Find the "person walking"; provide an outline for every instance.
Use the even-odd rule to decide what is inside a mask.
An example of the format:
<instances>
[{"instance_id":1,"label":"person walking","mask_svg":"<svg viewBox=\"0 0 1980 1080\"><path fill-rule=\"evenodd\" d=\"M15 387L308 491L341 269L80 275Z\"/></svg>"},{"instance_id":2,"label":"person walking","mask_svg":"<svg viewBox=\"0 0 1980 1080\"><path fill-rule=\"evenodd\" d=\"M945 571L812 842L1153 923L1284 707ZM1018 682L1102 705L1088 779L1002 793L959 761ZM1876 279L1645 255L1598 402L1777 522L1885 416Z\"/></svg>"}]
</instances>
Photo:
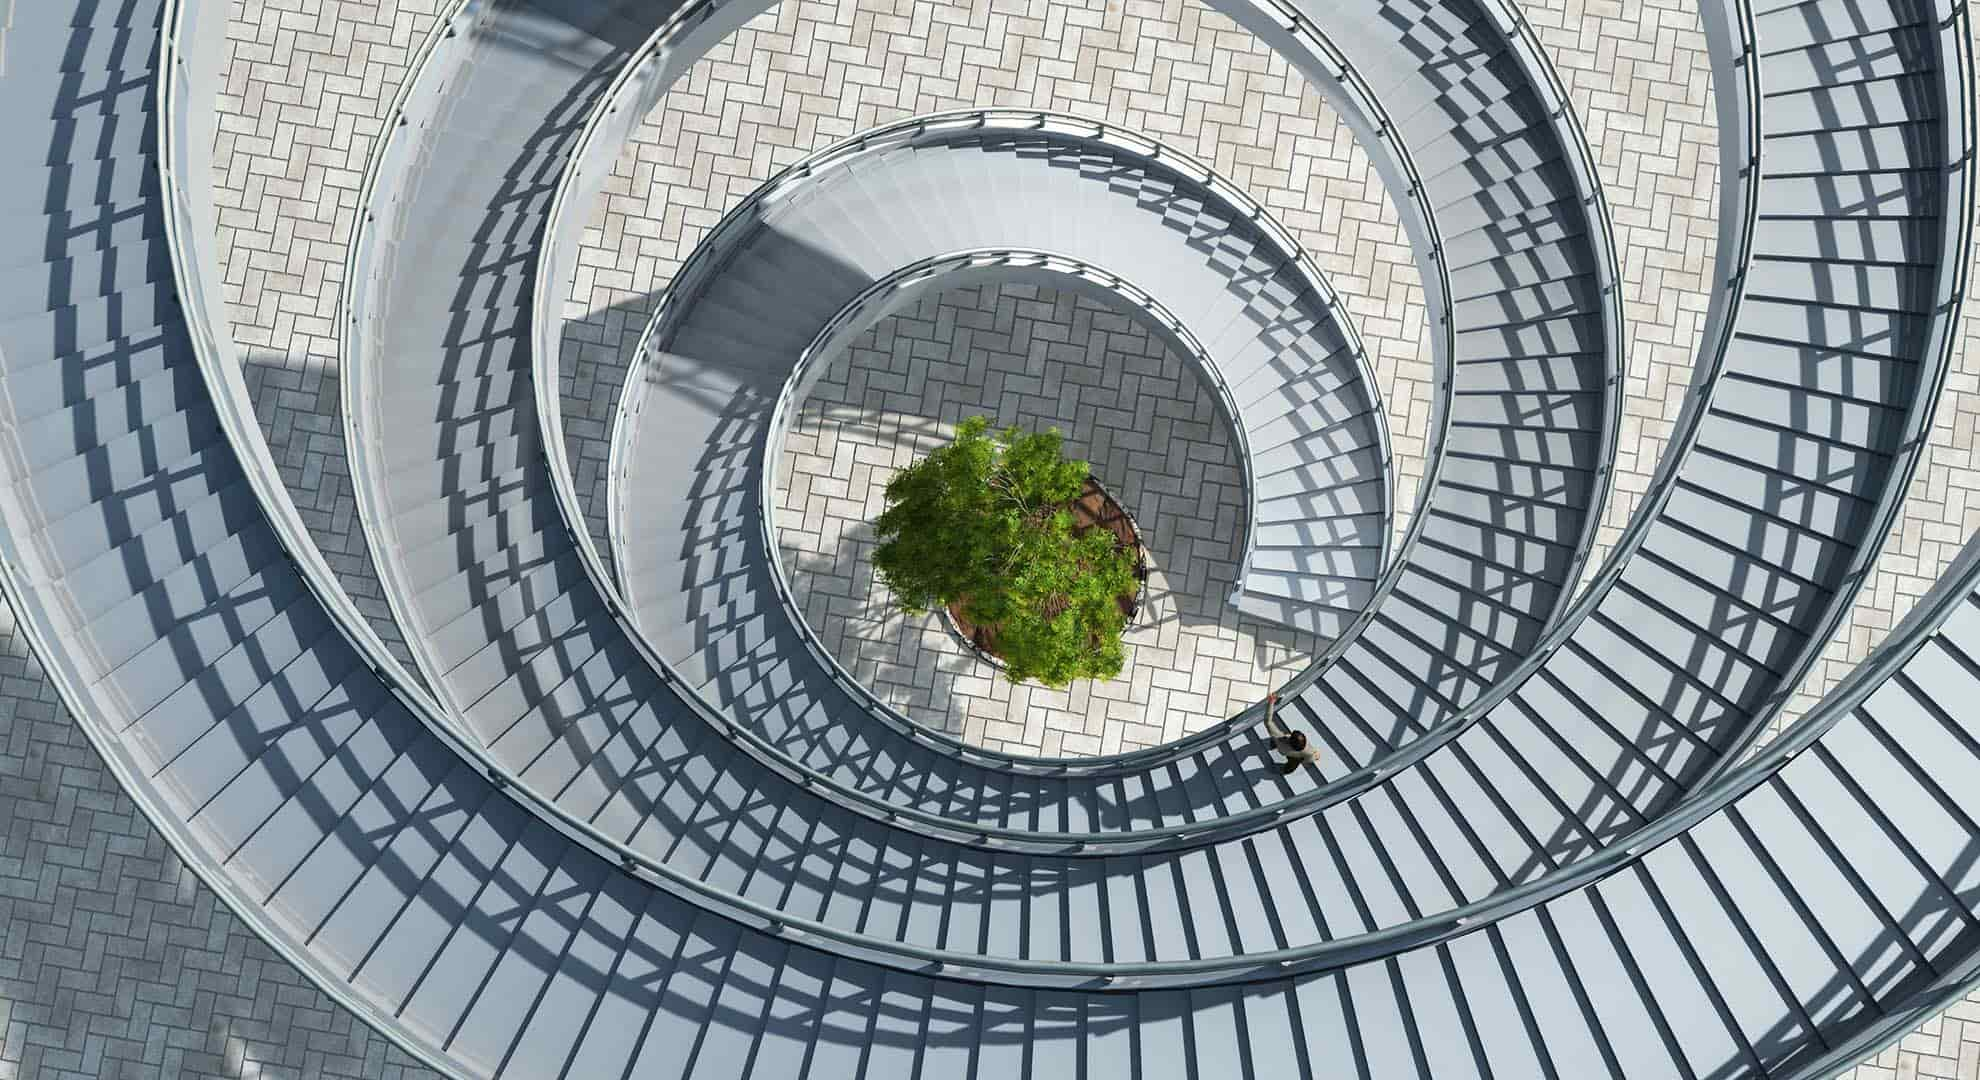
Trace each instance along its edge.
<instances>
[{"instance_id":1,"label":"person walking","mask_svg":"<svg viewBox=\"0 0 1980 1080\"><path fill-rule=\"evenodd\" d=\"M1265 725L1274 750L1284 755L1285 761L1280 768L1282 775L1289 775L1304 765L1317 763L1320 755L1318 748L1314 747L1305 732L1290 730L1277 716L1278 694L1268 694Z\"/></svg>"}]
</instances>

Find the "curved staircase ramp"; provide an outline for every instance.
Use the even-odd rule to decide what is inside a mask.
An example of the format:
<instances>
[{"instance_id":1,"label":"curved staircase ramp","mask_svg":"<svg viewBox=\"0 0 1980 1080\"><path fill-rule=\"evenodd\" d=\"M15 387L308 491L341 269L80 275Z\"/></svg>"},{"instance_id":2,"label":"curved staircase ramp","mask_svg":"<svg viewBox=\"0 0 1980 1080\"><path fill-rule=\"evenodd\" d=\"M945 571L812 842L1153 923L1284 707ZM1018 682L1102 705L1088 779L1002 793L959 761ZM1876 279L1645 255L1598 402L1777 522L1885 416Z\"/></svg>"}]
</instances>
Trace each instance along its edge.
<instances>
[{"instance_id":1,"label":"curved staircase ramp","mask_svg":"<svg viewBox=\"0 0 1980 1080\"><path fill-rule=\"evenodd\" d=\"M1733 776L1732 800L1675 837L1658 837L1603 879L1445 942L1332 970L1226 985L1137 991L1003 985L962 967L946 977L885 967L705 910L618 872L517 807L396 707L362 669L336 671L337 641L280 598L301 593L279 559L255 573L224 572L186 545L115 544L145 571L89 577L151 605L132 616L79 622L78 578L48 578L54 522L30 512L65 491L89 502L65 507L103 530L122 529L177 478L225 474L225 454L148 467L105 446L84 446L54 465L102 478L94 490L8 465L8 536L32 539L31 554L9 549L6 577L69 702L148 813L251 924L379 1029L460 1076L666 1077L1359 1075L1410 1078L1757 1074L1809 1076L1972 979L1979 940L1969 880L1980 749L1965 703L1980 699L1980 609L1971 554L1859 681L1872 694L1818 715L1822 740ZM80 132L79 93L101 117L142 128L151 69L129 61L88 82L8 80L9 101L36 109L62 131L48 165L23 155L0 162L0 192L40 184L42 196L13 208L58 217L80 171L102 180L74 210L122 220L159 215L151 163L103 127ZM112 290L72 294L37 324L9 321L0 342L11 419L77 405L124 417L124 367L147 354L145 342L183 337L169 320L88 325L77 307L97 300L139 315ZM1110 915L1097 891L1068 892L1058 933L1094 933L1124 954L1144 928ZM17 21L15 32L50 51L77 34L60 17ZM148 630L165 659L125 661L111 639L123 624ZM165 677L183 682L174 708L143 708ZM198 408L192 389L134 435ZM95 17L149 22L158 12L127 3ZM58 250L73 259L105 240L73 233ZM75 373L67 383L31 373L52 363ZM791 863L770 859L751 872L791 875ZM126 238L136 256L158 241ZM159 574L185 585L152 592ZM241 534L266 535L250 513Z\"/></svg>"},{"instance_id":2,"label":"curved staircase ramp","mask_svg":"<svg viewBox=\"0 0 1980 1080\"><path fill-rule=\"evenodd\" d=\"M750 571L776 553L724 543L749 536L761 508L753 497L763 465L768 414L800 356L836 314L891 272L937 254L1010 248L1051 252L1124 277L1168 309L1204 346L1205 378L1234 388L1274 358L1294 371L1299 398L1282 404L1258 394L1238 401L1237 425L1272 442L1258 460L1257 521L1229 527L1303 531L1310 560L1243 571L1238 589L1288 603L1288 622L1328 638L1344 634L1372 596L1390 516L1380 417L1358 344L1337 325L1343 315L1290 270L1289 258L1235 208L1173 170L1087 140L1015 128L1001 132L977 130L913 140L823 172L801 169L787 196L760 201L753 227L724 246L719 271L678 303L685 315L644 368L647 384L626 464L612 478L624 487L625 529L612 539L628 605L662 655L691 662L724 652L723 639L755 621L784 622L784 612L745 607L749 595L776 602ZM767 627L765 651L799 656L805 647L789 628ZM1324 465L1296 474L1291 441L1297 436Z\"/></svg>"},{"instance_id":3,"label":"curved staircase ramp","mask_svg":"<svg viewBox=\"0 0 1980 1080\"><path fill-rule=\"evenodd\" d=\"M145 811L250 923L372 1023L464 1075L712 1075L1130 1075L1312 1072L1431 1078L1478 1075L1809 1075L1974 978L1979 922L1968 896L1980 748L1966 707L1980 692L1980 608L1971 553L1848 696L1796 730L1822 734L1727 777L1679 833L1612 850L1606 877L1448 941L1323 972L1166 990L1095 989L1108 971L1036 973L965 961L934 975L873 964L931 965L801 927L721 914L622 874L519 806L399 707L312 603L252 506L235 512L240 473L211 431L202 389L180 381L135 393L142 364L176 372L189 364L168 288L70 277L66 263L109 244L141 261L160 242L150 116L150 52L94 69L8 76L9 116L41 117L51 153L0 160L9 209L51 234L48 311L0 322L7 423L5 583L64 697ZM1079 886L1019 922L987 920L975 938L1090 934L1127 953L1152 932L1108 908L1113 893ZM129 3L16 11L10 45L52 56L97 32L156 26L157 7ZM151 219L150 232L62 231L69 212L100 222ZM22 445L25 423L67 412L66 440ZM1255 900L1231 898L1231 921L1274 928ZM771 856L745 872L801 880L796 861ZM1904 71L1934 70L1936 58L1905 51ZM1290 852L1270 864L1299 872L1313 863ZM1006 900L1032 883L1007 878Z\"/></svg>"},{"instance_id":4,"label":"curved staircase ramp","mask_svg":"<svg viewBox=\"0 0 1980 1080\"><path fill-rule=\"evenodd\" d=\"M799 169L788 194L775 184L722 251L716 276L674 300L685 313L653 355L634 367L645 381L623 468L615 552L634 617L659 653L702 695L787 747L832 727L855 728L869 700L841 689L808 652L773 584L758 526L760 483L772 409L806 347L843 310L892 272L936 254L1011 249L1049 251L1108 273L1118 268L1203 343L1208 378L1234 386L1276 355L1303 372L1285 402L1258 395L1238 405L1237 423L1243 433L1306 430L1312 447L1327 446L1325 463L1295 477L1278 457L1260 465L1259 525L1312 531L1310 564L1244 575L1243 589L1301 591L1332 633L1342 632L1371 598L1389 522L1382 425L1359 347L1326 296L1305 283L1243 214L1167 168L1083 139L1039 131L1033 121L998 132L988 119L964 130L918 138L829 168ZM772 717L754 718L755 684L775 670L798 686L775 696ZM973 785L997 784L981 766L957 760ZM798 692L819 704L812 716L792 707ZM933 767L941 755L920 747L915 756ZM878 208L914 205L914 215Z\"/></svg>"},{"instance_id":5,"label":"curved staircase ramp","mask_svg":"<svg viewBox=\"0 0 1980 1080\"><path fill-rule=\"evenodd\" d=\"M1003 824L1051 820L1059 830L1194 832L1232 808L1253 809L1282 801L1294 789L1264 768L1264 743L1250 723L1136 767L1071 766L1046 775L945 760L944 749L868 725L848 731L838 721L841 691L798 651L775 644L777 617L760 611L771 598L755 584L748 529L736 527L754 512L750 473L757 433L746 418L767 408L765 386L742 395L719 369L719 349L757 344L732 338L738 326L799 339L798 326L822 317L788 311L808 299L789 297L773 315L752 319L748 290L762 287L763 266L753 265L750 278L732 277L722 326L687 347L709 355L680 358L654 380L688 409L685 418L665 409L664 441L650 448L683 475L675 481L648 464L631 469L641 492L631 511L665 526L624 528L646 559L668 561L661 585L676 582L706 608L647 619L649 635L670 637L660 652L683 665L691 684L720 676L727 684L710 695L721 709L755 711L746 722L814 770L841 776L897 806ZM1543 558L1553 585L1511 584L1496 562L1507 552L1520 564L1546 545L1507 540L1507 503L1466 488L1438 505L1445 525L1476 511L1469 540L1430 545L1400 589L1401 596L1375 615L1374 637L1329 672L1330 693L1360 706L1331 736L1338 751L1321 767L1330 781L1364 779L1370 767L1481 691L1532 643L1585 554L1588 531L1561 558ZM1593 384L1600 400L1607 359L1600 347L1591 354L1485 361L1463 416L1468 449L1458 472L1475 482L1495 475L1510 489L1547 490L1583 507L1595 499L1596 483L1559 484L1556 420L1511 409L1520 392L1504 379ZM1287 455L1304 455L1330 436L1300 427L1308 419L1295 409L1261 431L1264 480L1274 493L1300 470ZM1508 305L1530 292L1519 266L1538 274L1549 259L1516 252L1506 259L1464 265L1465 301L1475 308L1495 295L1482 279L1498 272ZM907 212L866 194L845 196L857 206L847 243L867 243L879 217L902 229L955 230L954 215ZM1252 407L1300 395L1298 353L1257 368L1236 391ZM938 199L950 177L938 157L932 176L911 175L916 199ZM1558 247L1583 248L1583 264L1595 265L1584 221L1558 227ZM1602 444L1600 409L1572 441L1585 448ZM715 426L720 438L697 444L670 423L684 418L691 429ZM1261 543L1258 560L1287 566L1294 553ZM691 531L692 544L661 544L648 538ZM1057 236L1077 228L1077 216L1059 215ZM1579 198L1566 200L1556 213L1584 214ZM1520 463L1535 453L1550 459L1537 469ZM866 170L853 168L848 185L866 183ZM1269 506L1297 506L1299 495L1267 502Z\"/></svg>"},{"instance_id":6,"label":"curved staircase ramp","mask_svg":"<svg viewBox=\"0 0 1980 1080\"><path fill-rule=\"evenodd\" d=\"M1701 448L1674 488L1669 518L1645 533L1646 558L1629 568L1585 625L1549 657L1545 672L1472 729L1453 753L1407 773L1386 825L1369 823L1367 807L1345 807L1322 832L1355 839L1316 843L1348 849L1347 861L1373 866L1399 833L1417 866L1440 867L1453 858L1466 869L1450 876L1469 883L1511 880L1596 845L1602 832L1648 815L1691 779L1730 760L1820 641L1868 549L1860 539L1878 536L1896 487L1891 462L1909 463L1899 431L1918 418L1909 393L1887 398L1874 386L1861 406L1831 396L1823 373L1810 371L1807 387L1768 383L1728 376L1729 390L1702 421ZM1152 773L1154 790L1132 777L1103 776L1091 796L998 804L980 787L948 782L928 751L877 744L871 728L818 731L798 750L807 764L853 761L863 789L910 808L925 794L938 813L976 813L985 824L1056 830L1082 820L1103 824L1115 806L1180 807L1168 837L1200 840L1239 818L1246 826L1285 809L1251 794L1258 769L1238 759L1185 758ZM1872 436L1863 470L1846 478L1854 493L1839 517L1818 488L1811 504L1802 473L1833 485L1824 456L1853 436L1841 425L1832 436L1796 437L1753 421L1754 409L1793 410L1805 404L1872 410L1887 420ZM1306 702L1293 703L1346 761L1340 742L1368 710L1327 682ZM1819 320L1802 336L1812 358L1862 348ZM1374 680L1352 689L1406 718L1412 701ZM1918 319L1892 355L1930 355L1928 320ZM1798 86L1789 78L1785 101L1854 95L1853 89ZM1789 76L1811 51L1791 41L1770 63ZM1845 208L1810 229L1855 232L1861 215ZM1846 176L1792 180L1794 190L1858 182ZM1362 789L1385 776L1365 765L1348 779ZM1945 268L1928 256L1912 260L1922 281ZM1034 785L1033 790L1077 791L1078 776ZM800 713L810 702L777 697L779 718ZM763 685L781 695L793 684L773 668ZM1756 552L1742 552L1727 536L1756 536ZM1922 385L1931 386L1942 366L1936 358L1923 368ZM1200 780L1241 776L1238 792ZM1219 799L1167 801L1193 788ZM1757 647L1721 644L1729 628ZM1241 751L1251 763L1262 755L1256 740ZM1748 437L1757 430L1776 443L1762 448ZM1792 350L1792 340L1776 339L1760 347ZM1491 763L1512 761L1502 779ZM1891 122L1917 123L1900 111Z\"/></svg>"},{"instance_id":7,"label":"curved staircase ramp","mask_svg":"<svg viewBox=\"0 0 1980 1080\"><path fill-rule=\"evenodd\" d=\"M1147 927L1148 960L1211 958L1302 946L1381 929L1481 898L1590 853L1653 816L1749 727L1781 675L1769 665L1801 648L1832 590L1816 584L1869 534L1874 513L1836 514L1845 497L1870 504L1896 474L1900 423L1915 419L1911 393L1932 386L1944 356L1929 298L1891 343L1892 355L1917 357L1920 381L1843 388L1875 397L1842 410L1789 413L1798 427L1757 446L1750 412L1840 402L1821 364L1755 377L1763 352L1735 352L1693 453L1676 474L1716 500L1707 518L1687 519L1698 503L1673 500L1637 558L1541 672L1477 723L1357 800L1205 847L1101 860L1106 848L999 853L992 839L932 831L797 783L700 715L641 663L560 530L536 454L511 273L485 246L488 237L534 236L539 224L509 178L554 173L542 157L550 137L531 139L519 166L468 127L438 129L388 286L396 312L378 351L393 363L360 362L350 374L385 405L380 462L428 479L394 491L393 522L433 529L378 550L502 552L433 587L456 595L459 617L420 635L436 655L468 657L438 678L507 763L549 762L529 785L589 826L703 884L799 919L928 948L977 932L991 956L1098 961L1107 947L1096 934L1058 932L1069 894L1108 895L1110 918ZM566 130L577 69L561 63L528 70L510 49L485 78L511 95L498 110L512 126L528 115L515 88L525 87L550 130ZM1831 185L1916 185L1922 194L1901 204L1921 219L1940 216L1935 159L1917 146L1911 175L1791 177L1768 195L1787 213L1811 213ZM1750 523L1765 537L1818 537L1827 565L1805 567L1808 546L1787 548L1779 572L1722 541ZM1867 351L1856 322L1805 326L1806 355ZM1905 274L1931 279L1947 253L1913 249ZM1861 203L1848 203L1818 225L1855 233ZM433 416L441 417L449 472L434 472ZM1882 249L1864 252L1865 289L1884 277ZM752 872L765 860L803 867L791 881ZM1791 13L1761 16L1761 35L1792 33ZM1264 908L1283 913L1277 922L1243 922L1230 914ZM1878 317L1882 295L1853 297L1864 319ZM1018 822L1030 830L1065 827L1043 811ZM897 777L901 763L875 755L875 773ZM1904 61L1931 72L1937 57L1912 51ZM1831 467L1845 453L1857 464L1839 479ZM1894 111L1924 108L1916 98L1890 103ZM482 221L460 208L489 206ZM1295 852L1326 853L1294 865ZM975 792L948 793L966 807Z\"/></svg>"}]
</instances>

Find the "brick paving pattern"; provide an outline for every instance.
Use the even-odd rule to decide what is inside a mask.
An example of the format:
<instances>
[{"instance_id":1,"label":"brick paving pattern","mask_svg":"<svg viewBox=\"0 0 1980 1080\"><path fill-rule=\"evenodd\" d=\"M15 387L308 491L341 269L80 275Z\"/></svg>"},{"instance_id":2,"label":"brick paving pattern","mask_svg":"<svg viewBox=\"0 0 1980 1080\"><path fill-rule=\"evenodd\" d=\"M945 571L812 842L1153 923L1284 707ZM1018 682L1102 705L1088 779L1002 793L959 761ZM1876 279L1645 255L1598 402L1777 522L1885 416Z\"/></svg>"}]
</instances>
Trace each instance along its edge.
<instances>
[{"instance_id":1,"label":"brick paving pattern","mask_svg":"<svg viewBox=\"0 0 1980 1080\"><path fill-rule=\"evenodd\" d=\"M64 707L17 632L13 611L0 600L0 1080L60 1080L83 1077L337 1078L387 1080L437 1077L326 997L243 925L183 864L126 796Z\"/></svg>"},{"instance_id":2,"label":"brick paving pattern","mask_svg":"<svg viewBox=\"0 0 1980 1080\"><path fill-rule=\"evenodd\" d=\"M780 548L807 619L844 667L887 702L916 719L981 745L1043 755L1110 753L1168 741L1218 722L1306 666L1320 642L1313 637L1239 617L1228 603L1241 551L1244 491L1229 427L1192 365L1126 315L1072 292L1016 285L953 290L881 321L828 366L794 418L780 481ZM1083 459L1138 523L1151 568L1143 610L1129 633L1127 667L1112 681L1082 681L1063 691L1013 684L946 631L936 616L900 616L872 571L872 526L888 478L948 439L959 421L973 414L1032 431L1061 430L1067 456Z\"/></svg>"},{"instance_id":3,"label":"brick paving pattern","mask_svg":"<svg viewBox=\"0 0 1980 1080\"><path fill-rule=\"evenodd\" d=\"M362 173L411 55L435 24L441 0L240 0L228 25L230 55L220 99L214 182L224 294L256 415L276 464L307 528L345 590L409 671L416 670L380 586L355 509L344 440L337 358L340 340L336 317Z\"/></svg>"}]
</instances>

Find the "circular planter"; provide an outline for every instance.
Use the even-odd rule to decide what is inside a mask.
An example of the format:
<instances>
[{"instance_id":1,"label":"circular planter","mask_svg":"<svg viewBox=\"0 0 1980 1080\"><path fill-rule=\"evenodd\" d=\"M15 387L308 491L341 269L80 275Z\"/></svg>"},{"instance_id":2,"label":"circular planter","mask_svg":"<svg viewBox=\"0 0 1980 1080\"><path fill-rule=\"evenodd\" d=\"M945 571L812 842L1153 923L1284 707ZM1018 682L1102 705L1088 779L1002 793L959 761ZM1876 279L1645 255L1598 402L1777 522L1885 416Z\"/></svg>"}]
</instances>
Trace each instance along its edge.
<instances>
[{"instance_id":1,"label":"circular planter","mask_svg":"<svg viewBox=\"0 0 1980 1080\"><path fill-rule=\"evenodd\" d=\"M1121 631L1123 635L1135 625L1145 601L1147 568L1146 551L1135 519L1095 476L1089 475L1081 492L1070 507L1074 515L1076 534L1095 528L1107 528L1115 532L1117 547L1130 547L1135 554L1137 586L1133 593L1120 595L1118 602L1125 619ZM1002 671L1006 665L994 650L994 639L987 629L971 625L961 614L959 602L939 609L940 619L950 635L981 659Z\"/></svg>"}]
</instances>

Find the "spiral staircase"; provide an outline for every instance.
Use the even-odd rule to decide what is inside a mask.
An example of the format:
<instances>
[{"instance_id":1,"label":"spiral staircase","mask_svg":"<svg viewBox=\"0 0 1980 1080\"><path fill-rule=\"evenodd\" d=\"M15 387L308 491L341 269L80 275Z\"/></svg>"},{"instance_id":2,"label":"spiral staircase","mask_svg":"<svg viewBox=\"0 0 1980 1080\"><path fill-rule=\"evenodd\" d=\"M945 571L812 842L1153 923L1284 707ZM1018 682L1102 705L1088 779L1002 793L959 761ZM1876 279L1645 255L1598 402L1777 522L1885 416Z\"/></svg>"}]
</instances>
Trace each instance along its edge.
<instances>
[{"instance_id":1,"label":"spiral staircase","mask_svg":"<svg viewBox=\"0 0 1980 1080\"><path fill-rule=\"evenodd\" d=\"M578 235L633 127L707 50L768 5L601 0L452 0L420 47L364 177L339 326L354 507L404 645L389 648L312 541L258 427L221 303L210 174L226 4L215 0L0 4L0 357L0 583L47 681L144 817L253 934L348 1012L432 1069L456 1076L906 1076L1825 1077L1876 1051L1979 983L1980 543L1970 545L1881 647L1815 708L1756 746L1844 617L1897 517L1947 375L1971 251L1973 88L1967 7L1944 0L1738 0L1710 9L1723 133L1718 282L1684 411L1626 530L1591 570L1619 427L1623 326L1614 230L1580 127L1528 23L1496 0L1234 1L1217 7L1279 51L1354 128L1399 210L1424 282L1437 395L1417 505L1398 514L1392 440L1364 341L1327 276L1272 215L1214 169L1141 133L1041 111L933 112L860 132L789 165L722 218L658 301L613 420L606 502L576 484L558 395L563 296L578 267ZM1079 290L1132 305L1210 386L1240 454L1249 515L1233 608L1325 639L1280 706L1324 741L1321 762L1290 777L1269 766L1262 703L1178 742L1102 758L1028 759L964 744L887 705L842 668L803 616L777 552L773 479L796 402L857 333L932 290L1011 279Z\"/></svg>"}]
</instances>

